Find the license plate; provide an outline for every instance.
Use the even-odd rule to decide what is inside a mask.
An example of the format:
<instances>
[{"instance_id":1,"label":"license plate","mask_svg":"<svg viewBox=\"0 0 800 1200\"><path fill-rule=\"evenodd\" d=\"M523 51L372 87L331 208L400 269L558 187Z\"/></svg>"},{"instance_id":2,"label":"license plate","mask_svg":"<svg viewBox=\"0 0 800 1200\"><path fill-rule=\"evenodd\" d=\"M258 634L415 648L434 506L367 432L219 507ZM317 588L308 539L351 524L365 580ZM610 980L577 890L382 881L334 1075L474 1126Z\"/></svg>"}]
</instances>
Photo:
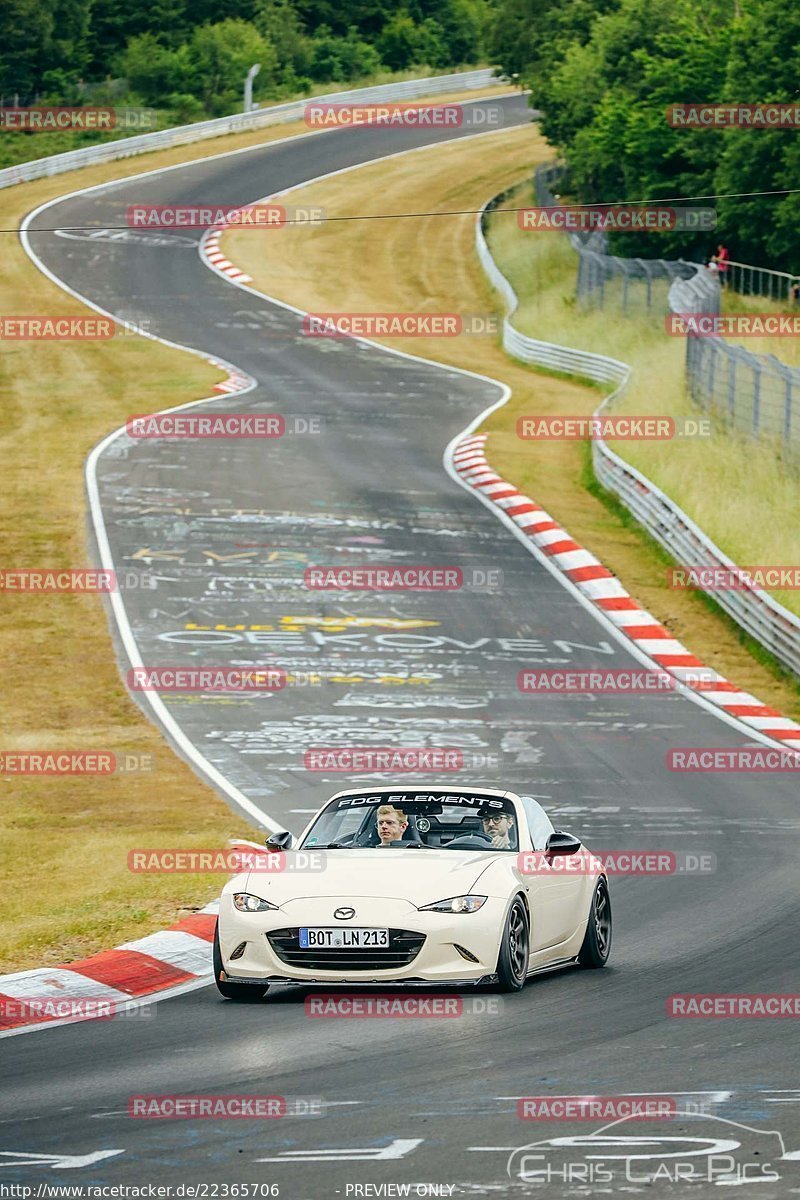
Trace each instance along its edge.
<instances>
[{"instance_id":1,"label":"license plate","mask_svg":"<svg viewBox=\"0 0 800 1200\"><path fill-rule=\"evenodd\" d=\"M300 948L389 948L389 929L342 928L302 927L299 931L299 940Z\"/></svg>"}]
</instances>

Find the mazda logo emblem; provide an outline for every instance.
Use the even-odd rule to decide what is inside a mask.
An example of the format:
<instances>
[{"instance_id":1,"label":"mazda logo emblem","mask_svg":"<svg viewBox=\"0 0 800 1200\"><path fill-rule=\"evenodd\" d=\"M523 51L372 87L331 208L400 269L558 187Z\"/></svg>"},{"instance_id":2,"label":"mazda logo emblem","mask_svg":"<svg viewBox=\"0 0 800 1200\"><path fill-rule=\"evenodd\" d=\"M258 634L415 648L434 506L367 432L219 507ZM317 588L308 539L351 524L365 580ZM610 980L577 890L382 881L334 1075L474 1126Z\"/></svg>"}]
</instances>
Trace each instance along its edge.
<instances>
[{"instance_id":1,"label":"mazda logo emblem","mask_svg":"<svg viewBox=\"0 0 800 1200\"><path fill-rule=\"evenodd\" d=\"M355 917L355 911L354 907L344 906L336 909L333 915L336 919L346 920Z\"/></svg>"}]
</instances>

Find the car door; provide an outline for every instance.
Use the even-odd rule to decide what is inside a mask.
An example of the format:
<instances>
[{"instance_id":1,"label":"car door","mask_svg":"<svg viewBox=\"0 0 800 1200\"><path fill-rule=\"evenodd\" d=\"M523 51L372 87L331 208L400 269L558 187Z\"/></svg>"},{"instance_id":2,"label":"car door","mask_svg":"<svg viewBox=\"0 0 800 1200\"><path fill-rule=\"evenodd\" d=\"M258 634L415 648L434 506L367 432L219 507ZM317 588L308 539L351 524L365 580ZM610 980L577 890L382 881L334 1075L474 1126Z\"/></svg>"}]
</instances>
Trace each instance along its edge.
<instances>
[{"instance_id":1,"label":"car door","mask_svg":"<svg viewBox=\"0 0 800 1200\"><path fill-rule=\"evenodd\" d=\"M545 950L565 941L585 918L587 879L581 872L558 870L558 862L555 869L542 867L524 875L526 881L532 916L532 950ZM544 851L549 837L556 830L545 811L533 796L524 795L520 797L533 851ZM534 863L542 861L535 858Z\"/></svg>"}]
</instances>

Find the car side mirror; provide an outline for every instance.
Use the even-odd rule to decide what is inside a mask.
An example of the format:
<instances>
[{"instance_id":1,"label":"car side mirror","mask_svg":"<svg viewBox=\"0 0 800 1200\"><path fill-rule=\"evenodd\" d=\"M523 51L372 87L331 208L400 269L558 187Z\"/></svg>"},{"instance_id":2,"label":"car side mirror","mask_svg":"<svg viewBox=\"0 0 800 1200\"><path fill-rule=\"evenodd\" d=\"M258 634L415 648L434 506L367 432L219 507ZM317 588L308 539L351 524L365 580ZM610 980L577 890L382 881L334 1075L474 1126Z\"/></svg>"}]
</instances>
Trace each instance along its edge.
<instances>
[{"instance_id":1,"label":"car side mirror","mask_svg":"<svg viewBox=\"0 0 800 1200\"><path fill-rule=\"evenodd\" d=\"M265 844L268 851L274 853L280 853L291 848L293 842L293 838L291 833L287 831L279 831L270 835Z\"/></svg>"},{"instance_id":2,"label":"car side mirror","mask_svg":"<svg viewBox=\"0 0 800 1200\"><path fill-rule=\"evenodd\" d=\"M582 844L579 839L567 833L559 831L556 831L548 837L545 854L555 856L570 856L579 852Z\"/></svg>"}]
</instances>

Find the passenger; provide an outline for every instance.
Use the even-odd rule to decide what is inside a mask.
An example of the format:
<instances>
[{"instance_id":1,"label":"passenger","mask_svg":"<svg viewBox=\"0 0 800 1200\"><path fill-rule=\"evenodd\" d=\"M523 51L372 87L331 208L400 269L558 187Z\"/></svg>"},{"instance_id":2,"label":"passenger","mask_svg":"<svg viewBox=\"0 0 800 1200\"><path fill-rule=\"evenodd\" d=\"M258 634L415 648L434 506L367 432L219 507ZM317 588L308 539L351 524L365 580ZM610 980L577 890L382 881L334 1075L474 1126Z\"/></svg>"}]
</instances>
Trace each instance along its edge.
<instances>
[{"instance_id":1,"label":"passenger","mask_svg":"<svg viewBox=\"0 0 800 1200\"><path fill-rule=\"evenodd\" d=\"M514 849L516 839L512 840L512 835L514 820L508 813L485 810L482 814L483 832L490 837L494 849Z\"/></svg>"},{"instance_id":2,"label":"passenger","mask_svg":"<svg viewBox=\"0 0 800 1200\"><path fill-rule=\"evenodd\" d=\"M401 839L408 825L408 820L403 812L391 805L382 805L377 812L377 827L380 840L379 846L389 846L393 842Z\"/></svg>"}]
</instances>

